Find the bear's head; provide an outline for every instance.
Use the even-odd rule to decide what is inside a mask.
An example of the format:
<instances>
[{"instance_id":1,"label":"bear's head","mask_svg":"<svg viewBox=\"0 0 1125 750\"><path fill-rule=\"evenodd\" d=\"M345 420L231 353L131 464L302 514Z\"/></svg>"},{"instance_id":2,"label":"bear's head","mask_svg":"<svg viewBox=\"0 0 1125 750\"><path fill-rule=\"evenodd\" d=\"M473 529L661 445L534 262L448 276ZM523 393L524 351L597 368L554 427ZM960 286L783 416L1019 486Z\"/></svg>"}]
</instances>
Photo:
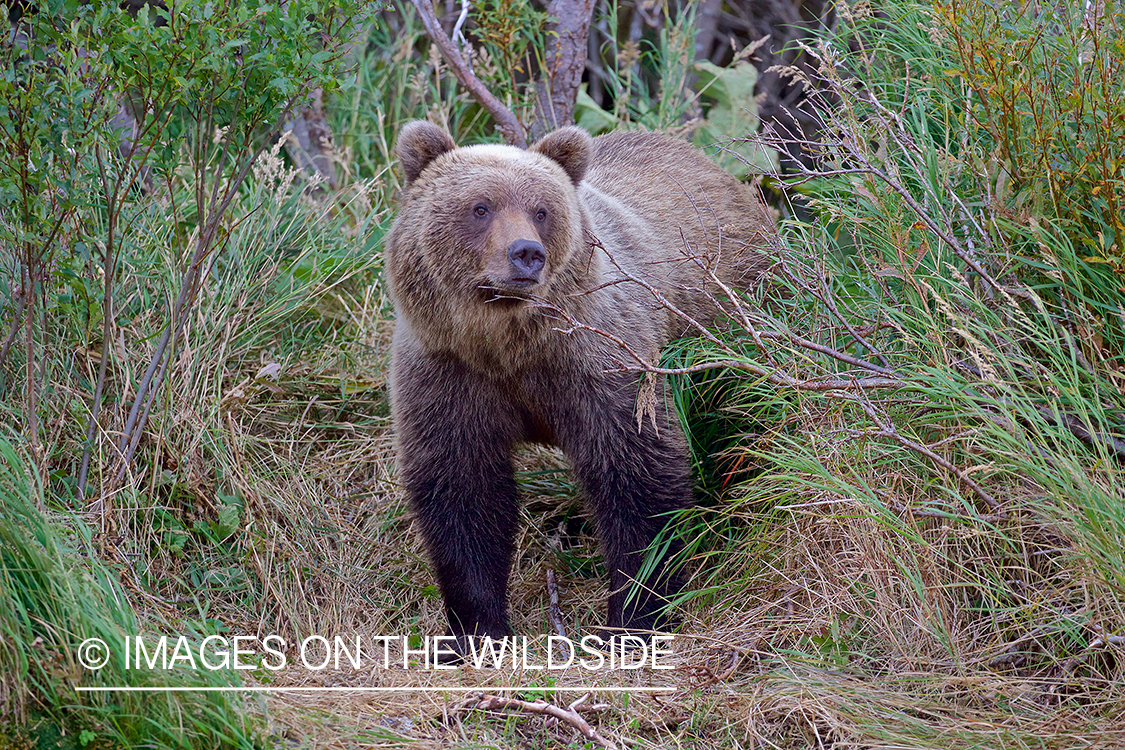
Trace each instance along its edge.
<instances>
[{"instance_id":1,"label":"bear's head","mask_svg":"<svg viewBox=\"0 0 1125 750\"><path fill-rule=\"evenodd\" d=\"M518 307L530 298L544 298L572 277L572 260L584 246L583 213L575 191L590 165L594 145L589 135L575 126L556 130L526 150L504 145L480 145L458 148L447 133L429 122L408 123L401 132L395 149L405 175L399 218L388 239L388 265L397 302L410 306L412 296L435 300L449 297L462 306L471 299L494 308Z\"/></svg>"}]
</instances>

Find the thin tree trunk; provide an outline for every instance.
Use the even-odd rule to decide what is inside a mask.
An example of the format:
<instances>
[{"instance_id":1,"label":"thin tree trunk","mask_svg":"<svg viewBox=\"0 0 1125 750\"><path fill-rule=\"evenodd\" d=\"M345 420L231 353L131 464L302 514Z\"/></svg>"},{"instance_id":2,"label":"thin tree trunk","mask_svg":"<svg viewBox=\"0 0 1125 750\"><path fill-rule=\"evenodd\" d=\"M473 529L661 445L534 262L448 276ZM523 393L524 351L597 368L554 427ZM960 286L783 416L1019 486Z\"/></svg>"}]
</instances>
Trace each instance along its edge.
<instances>
[{"instance_id":1,"label":"thin tree trunk","mask_svg":"<svg viewBox=\"0 0 1125 750\"><path fill-rule=\"evenodd\" d=\"M587 40L595 3L594 0L551 0L547 9L548 14L557 20L548 26L548 45L544 70L536 85L538 90L538 105L531 128L531 140L536 140L556 128L574 124L575 105L586 63L588 52Z\"/></svg>"},{"instance_id":2,"label":"thin tree trunk","mask_svg":"<svg viewBox=\"0 0 1125 750\"><path fill-rule=\"evenodd\" d=\"M296 166L304 172L319 175L326 188L333 189L337 187L336 171L331 156L331 150L333 138L331 129L327 123L323 108L323 91L318 88L311 94L309 105L301 110L296 118L282 126L285 149Z\"/></svg>"}]
</instances>

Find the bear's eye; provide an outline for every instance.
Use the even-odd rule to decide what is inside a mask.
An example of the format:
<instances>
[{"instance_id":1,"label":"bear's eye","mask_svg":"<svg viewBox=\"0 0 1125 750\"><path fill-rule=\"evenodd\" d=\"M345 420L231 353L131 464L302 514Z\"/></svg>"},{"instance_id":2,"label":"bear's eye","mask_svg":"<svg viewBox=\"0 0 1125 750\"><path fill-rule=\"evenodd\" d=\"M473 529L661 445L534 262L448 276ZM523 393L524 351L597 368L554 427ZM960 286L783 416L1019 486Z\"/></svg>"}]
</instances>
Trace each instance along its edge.
<instances>
[{"instance_id":1,"label":"bear's eye","mask_svg":"<svg viewBox=\"0 0 1125 750\"><path fill-rule=\"evenodd\" d=\"M541 223L545 221L547 216L545 209L539 209L535 215L535 220Z\"/></svg>"},{"instance_id":2,"label":"bear's eye","mask_svg":"<svg viewBox=\"0 0 1125 750\"><path fill-rule=\"evenodd\" d=\"M482 204L479 204L474 207L473 212L477 217L485 217L488 213L488 207Z\"/></svg>"}]
</instances>

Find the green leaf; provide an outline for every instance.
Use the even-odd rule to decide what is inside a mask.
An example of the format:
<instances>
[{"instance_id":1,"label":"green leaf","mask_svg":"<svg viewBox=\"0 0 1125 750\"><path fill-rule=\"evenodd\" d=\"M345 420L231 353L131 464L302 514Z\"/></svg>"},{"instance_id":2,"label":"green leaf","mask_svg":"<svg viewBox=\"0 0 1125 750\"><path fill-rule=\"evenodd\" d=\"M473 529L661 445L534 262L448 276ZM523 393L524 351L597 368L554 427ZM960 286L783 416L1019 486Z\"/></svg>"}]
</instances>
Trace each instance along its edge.
<instances>
[{"instance_id":1,"label":"green leaf","mask_svg":"<svg viewBox=\"0 0 1125 750\"><path fill-rule=\"evenodd\" d=\"M753 94L758 75L757 70L748 61L741 61L729 68L721 68L708 61L702 61L695 64L701 95L712 99L713 103L703 124L697 129L693 142L701 148L720 144L721 150L716 157L717 162L726 170L741 178L755 172L776 171L778 167L778 154L772 149L767 149L752 143L731 139L743 139L757 131L759 122Z\"/></svg>"}]
</instances>

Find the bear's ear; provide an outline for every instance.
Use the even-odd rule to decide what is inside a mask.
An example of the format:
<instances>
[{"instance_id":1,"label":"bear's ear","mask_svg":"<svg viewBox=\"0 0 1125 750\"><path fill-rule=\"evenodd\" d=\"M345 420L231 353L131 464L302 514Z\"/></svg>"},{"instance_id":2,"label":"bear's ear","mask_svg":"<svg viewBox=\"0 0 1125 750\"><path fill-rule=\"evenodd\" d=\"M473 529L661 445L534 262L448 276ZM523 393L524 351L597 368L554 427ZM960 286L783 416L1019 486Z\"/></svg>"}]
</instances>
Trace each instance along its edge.
<instances>
[{"instance_id":1,"label":"bear's ear","mask_svg":"<svg viewBox=\"0 0 1125 750\"><path fill-rule=\"evenodd\" d=\"M407 185L411 184L431 161L440 155L456 148L455 144L449 134L437 126L426 121L413 121L404 126L400 132L395 150L404 171Z\"/></svg>"},{"instance_id":2,"label":"bear's ear","mask_svg":"<svg viewBox=\"0 0 1125 750\"><path fill-rule=\"evenodd\" d=\"M590 134L575 126L569 126L557 130L549 134L530 147L531 151L537 152L557 162L568 174L575 186L584 178L591 160L593 152L593 142Z\"/></svg>"}]
</instances>

